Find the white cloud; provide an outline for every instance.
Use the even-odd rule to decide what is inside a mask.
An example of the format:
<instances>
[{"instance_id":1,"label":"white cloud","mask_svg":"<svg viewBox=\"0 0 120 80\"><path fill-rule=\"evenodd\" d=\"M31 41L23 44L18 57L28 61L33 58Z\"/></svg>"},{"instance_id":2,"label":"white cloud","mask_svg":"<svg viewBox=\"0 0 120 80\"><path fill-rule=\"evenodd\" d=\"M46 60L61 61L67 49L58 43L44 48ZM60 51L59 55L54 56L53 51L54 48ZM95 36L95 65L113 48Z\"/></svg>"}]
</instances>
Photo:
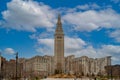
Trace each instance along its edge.
<instances>
[{"instance_id":1,"label":"white cloud","mask_svg":"<svg viewBox=\"0 0 120 80\"><path fill-rule=\"evenodd\" d=\"M114 64L117 63L119 63L120 59L120 46L118 45L103 45L101 49L99 49L99 53L103 53L103 55L112 56L112 60Z\"/></svg>"},{"instance_id":2,"label":"white cloud","mask_svg":"<svg viewBox=\"0 0 120 80\"><path fill-rule=\"evenodd\" d=\"M94 3L92 4L79 5L74 8L68 8L61 10L53 9L49 6L42 3L39 3L35 1L29 0L12 0L11 2L7 3L7 10L2 12L3 17L4 21L4 22L2 21L0 22L0 24L3 23L2 25L6 28L14 29L18 30L31 31L35 32L37 28L45 28L49 31L53 31L53 28L56 23L56 12L59 11L66 14L66 15L63 16L64 21L68 23L68 24L72 24L75 30L84 31L90 31L95 30L101 28L120 28L120 15L115 12L115 11L111 9L103 10L96 11L95 9L97 9L101 8L100 6ZM83 12L80 11L80 10L87 10ZM78 10L79 8L79 11L76 10Z\"/></svg>"},{"instance_id":3,"label":"white cloud","mask_svg":"<svg viewBox=\"0 0 120 80\"><path fill-rule=\"evenodd\" d=\"M14 49L10 48L6 48L4 51L4 53L9 54L14 54L15 53Z\"/></svg>"},{"instance_id":4,"label":"white cloud","mask_svg":"<svg viewBox=\"0 0 120 80\"><path fill-rule=\"evenodd\" d=\"M118 42L120 42L120 30L116 30L114 31L109 33L109 36L113 38Z\"/></svg>"},{"instance_id":5,"label":"white cloud","mask_svg":"<svg viewBox=\"0 0 120 80\"><path fill-rule=\"evenodd\" d=\"M67 54L70 54L71 52L73 52L82 48L82 46L86 45L86 43L81 39L80 38L70 38L70 37L65 37L65 40L66 42L65 42L65 51ZM41 47L37 49L38 52L42 53L42 54L49 54L49 55L53 55L54 52L54 39L47 39L47 38L46 39L38 39L38 44L41 45ZM71 46L72 44L73 46ZM69 53L70 52L70 53Z\"/></svg>"},{"instance_id":6,"label":"white cloud","mask_svg":"<svg viewBox=\"0 0 120 80\"><path fill-rule=\"evenodd\" d=\"M90 4L80 5L75 8L83 10L95 9L99 9L100 7L100 6L94 3L92 4Z\"/></svg>"},{"instance_id":7,"label":"white cloud","mask_svg":"<svg viewBox=\"0 0 120 80\"><path fill-rule=\"evenodd\" d=\"M77 51L82 49L84 45L85 47L86 44L84 40L83 42L83 40L79 38L75 38L65 37L65 51L66 55L72 54Z\"/></svg>"},{"instance_id":8,"label":"white cloud","mask_svg":"<svg viewBox=\"0 0 120 80\"><path fill-rule=\"evenodd\" d=\"M111 45L103 45L101 50L99 51L106 53L111 53L109 54L115 53L116 54L120 54L120 48L119 50L120 46L115 45L117 46Z\"/></svg>"},{"instance_id":9,"label":"white cloud","mask_svg":"<svg viewBox=\"0 0 120 80\"><path fill-rule=\"evenodd\" d=\"M3 17L5 21L6 22L2 25L5 27L13 29L19 30L34 31L32 32L36 31L36 28L42 28L40 27L50 28L54 27L56 15L54 10L53 10L48 6L42 3L40 3L30 0L12 0L11 2L7 3L7 10L2 12Z\"/></svg>"},{"instance_id":10,"label":"white cloud","mask_svg":"<svg viewBox=\"0 0 120 80\"><path fill-rule=\"evenodd\" d=\"M78 11L82 11L93 10L101 9L102 8L98 5L94 3L88 3L90 4L78 5L77 6L73 8L63 7L58 8L57 10L61 12L62 13L66 13L64 14L69 13L73 13ZM110 6L106 6L103 8L108 8Z\"/></svg>"},{"instance_id":11,"label":"white cloud","mask_svg":"<svg viewBox=\"0 0 120 80\"><path fill-rule=\"evenodd\" d=\"M41 46L37 46L39 47L35 50L39 53L41 53L45 55L53 55L54 47L54 40L53 39L49 39L45 38L47 39L38 39L38 45L39 45Z\"/></svg>"},{"instance_id":12,"label":"white cloud","mask_svg":"<svg viewBox=\"0 0 120 80\"><path fill-rule=\"evenodd\" d=\"M46 46L53 47L54 44L53 39L38 39L38 44L46 44Z\"/></svg>"},{"instance_id":13,"label":"white cloud","mask_svg":"<svg viewBox=\"0 0 120 80\"><path fill-rule=\"evenodd\" d=\"M66 14L66 15L63 16L64 21L68 23L69 24L73 25L74 26L73 28L78 31L89 31L96 30L102 28L120 28L120 15L115 12L115 11L111 9L108 9L104 10L97 11L93 10L89 10L82 12L74 12L70 13L72 12Z\"/></svg>"},{"instance_id":14,"label":"white cloud","mask_svg":"<svg viewBox=\"0 0 120 80\"><path fill-rule=\"evenodd\" d=\"M76 7L80 9L83 10L89 9L89 5L87 4L83 5L80 5Z\"/></svg>"},{"instance_id":15,"label":"white cloud","mask_svg":"<svg viewBox=\"0 0 120 80\"><path fill-rule=\"evenodd\" d=\"M47 38L51 38L53 36L53 32L49 32L48 31L44 32L38 33L40 32L38 32L28 36L32 39L40 39L45 38L43 39Z\"/></svg>"}]
</instances>

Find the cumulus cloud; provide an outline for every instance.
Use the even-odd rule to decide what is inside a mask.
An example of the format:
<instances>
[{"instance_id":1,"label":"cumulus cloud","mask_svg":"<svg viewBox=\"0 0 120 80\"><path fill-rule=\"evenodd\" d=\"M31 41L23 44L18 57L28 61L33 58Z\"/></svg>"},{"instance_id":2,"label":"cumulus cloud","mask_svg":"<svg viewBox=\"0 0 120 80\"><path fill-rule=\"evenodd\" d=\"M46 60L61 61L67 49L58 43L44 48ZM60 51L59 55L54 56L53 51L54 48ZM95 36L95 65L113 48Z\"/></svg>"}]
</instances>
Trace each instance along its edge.
<instances>
[{"instance_id":1,"label":"cumulus cloud","mask_svg":"<svg viewBox=\"0 0 120 80\"><path fill-rule=\"evenodd\" d=\"M14 54L15 53L14 49L10 48L6 48L4 51L4 53L9 54Z\"/></svg>"},{"instance_id":2,"label":"cumulus cloud","mask_svg":"<svg viewBox=\"0 0 120 80\"><path fill-rule=\"evenodd\" d=\"M110 8L113 6L109 5L104 5L106 6L103 5L102 7L95 3L89 3L87 4L81 5L77 5L77 6L73 8L63 7L58 8L58 11L62 11L61 12L66 14L67 13L71 12L72 13L80 11L94 10L98 10Z\"/></svg>"},{"instance_id":3,"label":"cumulus cloud","mask_svg":"<svg viewBox=\"0 0 120 80\"><path fill-rule=\"evenodd\" d=\"M80 38L75 38L65 37L65 51L66 55L68 55L73 53L77 51L82 49L84 45L85 46L86 45L85 41L84 41Z\"/></svg>"},{"instance_id":4,"label":"cumulus cloud","mask_svg":"<svg viewBox=\"0 0 120 80\"><path fill-rule=\"evenodd\" d=\"M74 12L70 13L72 12L66 14L66 15L63 16L64 21L68 23L69 24L73 25L73 28L78 31L91 31L96 30L102 28L116 28L114 29L118 28L116 29L120 28L120 15L115 12L115 11L111 9L107 9L105 10L96 11L94 10L89 10L82 12L78 11L80 12Z\"/></svg>"},{"instance_id":5,"label":"cumulus cloud","mask_svg":"<svg viewBox=\"0 0 120 80\"><path fill-rule=\"evenodd\" d=\"M38 44L46 44L46 46L53 47L54 43L53 39L38 39Z\"/></svg>"},{"instance_id":6,"label":"cumulus cloud","mask_svg":"<svg viewBox=\"0 0 120 80\"><path fill-rule=\"evenodd\" d=\"M51 38L52 35L53 37L53 32L49 32L48 31L44 32L38 33L40 32L36 33L33 34L28 36L32 39L38 39L47 38Z\"/></svg>"},{"instance_id":7,"label":"cumulus cloud","mask_svg":"<svg viewBox=\"0 0 120 80\"><path fill-rule=\"evenodd\" d=\"M14 29L18 30L31 31L35 32L37 28L46 28L48 30L52 30L53 32L53 28L56 23L56 12L60 11L61 12L66 14L64 15L63 16L63 20L66 22L64 23L65 25L67 21L68 24L71 24L74 28L75 30L84 31L90 31L95 30L101 28L120 28L120 15L115 12L115 11L111 9L99 10L94 10L101 8L100 6L94 3L92 4L79 5L74 8L68 8L61 10L53 9L49 6L42 3L39 3L35 1L29 0L12 0L11 2L7 3L7 10L3 11L2 14L4 21L1 21L0 24L2 23L2 25L6 28ZM86 10L84 11L77 11L78 9L81 10Z\"/></svg>"},{"instance_id":8,"label":"cumulus cloud","mask_svg":"<svg viewBox=\"0 0 120 80\"><path fill-rule=\"evenodd\" d=\"M65 51L68 55L69 54L76 51L77 50L81 49L82 47L83 46L87 44L83 41L83 40L79 38L75 38L65 37L65 42L66 40L65 45ZM37 49L37 51L44 54L53 55L54 51L54 39L50 39L46 38L47 39L38 39L38 44L42 46L41 47ZM75 45L73 46L70 45Z\"/></svg>"},{"instance_id":9,"label":"cumulus cloud","mask_svg":"<svg viewBox=\"0 0 120 80\"><path fill-rule=\"evenodd\" d=\"M120 42L120 30L116 30L114 31L109 33L109 36L115 39L115 41Z\"/></svg>"},{"instance_id":10,"label":"cumulus cloud","mask_svg":"<svg viewBox=\"0 0 120 80\"><path fill-rule=\"evenodd\" d=\"M55 15L56 15L54 10L51 9L50 6L46 5L42 3L40 3L30 0L12 0L11 2L7 3L7 10L2 12L2 15L5 22L2 25L5 27L18 30L33 31L33 32L36 31L36 28L42 28L40 27L46 28L50 28L54 26L55 20Z\"/></svg>"},{"instance_id":11,"label":"cumulus cloud","mask_svg":"<svg viewBox=\"0 0 120 80\"><path fill-rule=\"evenodd\" d=\"M108 53L113 54L111 53L119 54L120 52L120 48L119 50L120 46L115 45L117 46L111 45L103 45L101 50L99 51L106 53Z\"/></svg>"},{"instance_id":12,"label":"cumulus cloud","mask_svg":"<svg viewBox=\"0 0 120 80\"><path fill-rule=\"evenodd\" d=\"M80 5L76 7L77 9L84 10L95 9L99 9L100 7L100 6L94 3L92 4L90 4Z\"/></svg>"},{"instance_id":13,"label":"cumulus cloud","mask_svg":"<svg viewBox=\"0 0 120 80\"><path fill-rule=\"evenodd\" d=\"M54 39L49 39L45 38L47 39L37 39L38 43L38 45L41 45L39 46L38 47L36 50L37 52L45 55L53 55L54 47Z\"/></svg>"},{"instance_id":14,"label":"cumulus cloud","mask_svg":"<svg viewBox=\"0 0 120 80\"><path fill-rule=\"evenodd\" d=\"M119 56L120 58L120 48L119 50L120 46L118 45L103 45L101 49L98 50L101 55L103 52L103 55L112 56L112 59L113 63L119 63L120 59Z\"/></svg>"}]
</instances>

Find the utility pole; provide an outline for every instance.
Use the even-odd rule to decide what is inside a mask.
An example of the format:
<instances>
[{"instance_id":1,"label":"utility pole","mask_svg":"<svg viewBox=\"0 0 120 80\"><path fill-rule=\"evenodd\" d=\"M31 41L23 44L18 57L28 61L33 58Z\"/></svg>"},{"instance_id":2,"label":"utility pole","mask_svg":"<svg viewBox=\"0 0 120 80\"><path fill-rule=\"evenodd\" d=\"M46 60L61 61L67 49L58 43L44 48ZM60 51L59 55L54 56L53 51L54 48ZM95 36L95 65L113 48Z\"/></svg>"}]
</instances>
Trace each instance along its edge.
<instances>
[{"instance_id":1,"label":"utility pole","mask_svg":"<svg viewBox=\"0 0 120 80\"><path fill-rule=\"evenodd\" d=\"M16 80L17 80L17 69L18 65L17 67L18 63L18 51L16 54Z\"/></svg>"}]
</instances>

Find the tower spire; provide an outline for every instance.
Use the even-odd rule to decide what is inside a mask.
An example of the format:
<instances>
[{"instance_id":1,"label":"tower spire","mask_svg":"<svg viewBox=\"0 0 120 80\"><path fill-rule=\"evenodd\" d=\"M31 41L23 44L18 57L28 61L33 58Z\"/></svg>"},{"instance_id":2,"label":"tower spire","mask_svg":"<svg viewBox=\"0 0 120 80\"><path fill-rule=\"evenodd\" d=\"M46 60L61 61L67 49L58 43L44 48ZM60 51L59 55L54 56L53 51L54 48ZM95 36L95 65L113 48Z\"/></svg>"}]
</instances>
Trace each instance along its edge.
<instances>
[{"instance_id":1,"label":"tower spire","mask_svg":"<svg viewBox=\"0 0 120 80\"><path fill-rule=\"evenodd\" d=\"M61 24L61 16L62 15L58 14L58 19L57 24Z\"/></svg>"},{"instance_id":2,"label":"tower spire","mask_svg":"<svg viewBox=\"0 0 120 80\"><path fill-rule=\"evenodd\" d=\"M60 33L58 34L65 34L63 32L61 19L61 15L59 13L58 15L57 24L55 25L57 25L55 33L56 34Z\"/></svg>"}]
</instances>

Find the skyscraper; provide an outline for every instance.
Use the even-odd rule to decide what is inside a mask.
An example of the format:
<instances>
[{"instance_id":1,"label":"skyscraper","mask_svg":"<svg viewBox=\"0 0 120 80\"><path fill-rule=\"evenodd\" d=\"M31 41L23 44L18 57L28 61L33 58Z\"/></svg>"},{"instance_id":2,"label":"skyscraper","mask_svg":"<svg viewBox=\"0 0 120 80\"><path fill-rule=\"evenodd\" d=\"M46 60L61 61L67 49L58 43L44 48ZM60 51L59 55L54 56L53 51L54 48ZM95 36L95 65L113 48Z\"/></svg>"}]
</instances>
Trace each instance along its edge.
<instances>
[{"instance_id":1,"label":"skyscraper","mask_svg":"<svg viewBox=\"0 0 120 80\"><path fill-rule=\"evenodd\" d=\"M58 73L64 72L65 67L64 64L64 33L62 28L61 17L59 13L58 18L58 20L56 25L57 25L54 36L55 40L54 38L54 55L55 67L55 71L60 72Z\"/></svg>"}]
</instances>

